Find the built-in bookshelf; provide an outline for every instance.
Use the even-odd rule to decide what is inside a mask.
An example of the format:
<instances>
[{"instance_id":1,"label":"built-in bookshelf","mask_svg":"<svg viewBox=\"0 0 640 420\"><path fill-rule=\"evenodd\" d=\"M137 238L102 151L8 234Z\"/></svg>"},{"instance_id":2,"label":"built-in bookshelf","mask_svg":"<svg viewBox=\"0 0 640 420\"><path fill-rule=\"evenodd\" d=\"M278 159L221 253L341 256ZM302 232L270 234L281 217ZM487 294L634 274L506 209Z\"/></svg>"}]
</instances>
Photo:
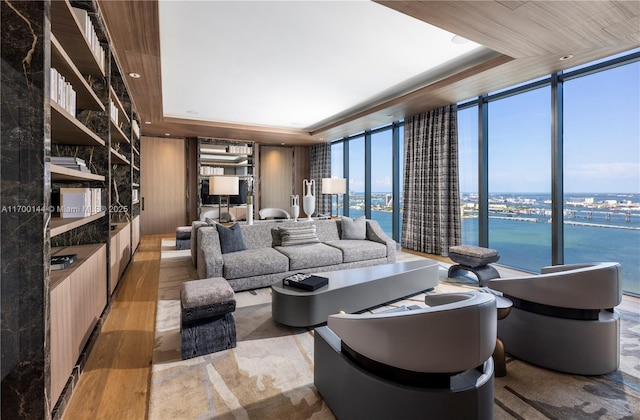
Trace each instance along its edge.
<instances>
[{"instance_id":1,"label":"built-in bookshelf","mask_svg":"<svg viewBox=\"0 0 640 420\"><path fill-rule=\"evenodd\" d=\"M3 120L1 153L3 162L2 202L12 204L13 214L2 211L2 241L12 246L2 250L3 291L1 308L3 320L2 417L13 418L19 409L27 418L61 418L83 368L92 343L99 334L101 319L140 240L140 169L140 122L125 79L115 56L98 6L94 0L59 0L48 2L15 1L2 3L3 27L7 28L2 37L2 107L11 110L12 118ZM76 256L67 268L51 270L50 258L68 254ZM16 291L14 296L4 290Z\"/></svg>"},{"instance_id":2,"label":"built-in bookshelf","mask_svg":"<svg viewBox=\"0 0 640 420\"><path fill-rule=\"evenodd\" d=\"M197 142L198 146L198 156L197 167L199 176L198 189L198 214L200 214L203 208L208 203L203 203L202 194L203 183L205 186L211 176L233 176L247 181L252 189L256 170L256 160L255 158L258 146L256 143L248 141L208 138L199 137ZM246 217L246 211L243 207L243 217ZM253 208L257 208L254 204Z\"/></svg>"}]
</instances>

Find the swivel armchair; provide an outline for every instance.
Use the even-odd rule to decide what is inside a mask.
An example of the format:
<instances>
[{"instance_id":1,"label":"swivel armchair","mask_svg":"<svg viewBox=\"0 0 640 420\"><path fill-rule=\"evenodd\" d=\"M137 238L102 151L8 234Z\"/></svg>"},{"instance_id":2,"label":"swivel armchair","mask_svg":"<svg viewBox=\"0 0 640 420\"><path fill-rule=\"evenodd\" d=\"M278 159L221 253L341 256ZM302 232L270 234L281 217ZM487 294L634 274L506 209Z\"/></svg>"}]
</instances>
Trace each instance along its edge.
<instances>
[{"instance_id":1,"label":"swivel armchair","mask_svg":"<svg viewBox=\"0 0 640 420\"><path fill-rule=\"evenodd\" d=\"M618 369L620 348L619 314L613 310L622 300L620 265L615 262L561 265L542 268L540 275L493 279L489 281L489 288L499 291L514 302L510 315L498 322L498 334L501 338L506 352L517 358L539 366L567 373L585 375L598 375L608 373Z\"/></svg>"},{"instance_id":2,"label":"swivel armchair","mask_svg":"<svg viewBox=\"0 0 640 420\"><path fill-rule=\"evenodd\" d=\"M358 418L376 419L403 418L491 419L493 415L493 386L494 368L492 356L496 341L496 310L495 297L489 293L466 293L444 294L430 301L434 306L420 309L369 314L338 314L329 316L328 325L314 330L314 384L337 418L343 419Z\"/></svg>"}]
</instances>

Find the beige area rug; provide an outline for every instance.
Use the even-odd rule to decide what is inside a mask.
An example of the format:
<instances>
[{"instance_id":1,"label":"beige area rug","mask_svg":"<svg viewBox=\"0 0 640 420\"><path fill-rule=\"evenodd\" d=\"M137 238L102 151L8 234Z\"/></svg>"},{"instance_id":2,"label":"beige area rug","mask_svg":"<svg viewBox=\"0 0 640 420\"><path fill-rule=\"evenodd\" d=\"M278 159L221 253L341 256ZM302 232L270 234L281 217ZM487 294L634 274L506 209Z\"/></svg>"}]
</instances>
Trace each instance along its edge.
<instances>
[{"instance_id":1,"label":"beige area rug","mask_svg":"<svg viewBox=\"0 0 640 420\"><path fill-rule=\"evenodd\" d=\"M290 328L274 323L271 318L271 293L269 288L236 293L237 307L235 314L237 333L237 348L182 361L180 356L179 307L179 288L182 281L197 278L189 251L176 251L172 239L163 242L149 412L149 418L178 420L201 419L334 419L333 415L313 385L313 331L302 328ZM640 419L640 316L624 311L621 332L621 365L619 370L609 375L590 377L563 374L539 368L512 358L507 359L508 376L495 379L495 419ZM446 292L477 288L474 278L446 279L446 265L441 264L441 281L435 292ZM424 304L424 293L406 300L374 309L374 312L385 310L392 306ZM398 260L412 260L420 257L401 252ZM515 275L513 271L498 266L502 276Z\"/></svg>"}]
</instances>

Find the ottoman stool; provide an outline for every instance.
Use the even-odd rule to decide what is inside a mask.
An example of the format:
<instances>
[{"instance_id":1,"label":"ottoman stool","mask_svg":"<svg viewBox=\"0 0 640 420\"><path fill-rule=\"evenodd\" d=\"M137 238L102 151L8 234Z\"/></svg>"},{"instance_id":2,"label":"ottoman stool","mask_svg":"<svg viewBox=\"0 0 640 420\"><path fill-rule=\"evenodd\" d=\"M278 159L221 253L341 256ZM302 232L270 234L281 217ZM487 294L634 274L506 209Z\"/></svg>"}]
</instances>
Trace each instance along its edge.
<instances>
[{"instance_id":1,"label":"ottoman stool","mask_svg":"<svg viewBox=\"0 0 640 420\"><path fill-rule=\"evenodd\" d=\"M234 291L224 278L217 277L184 282L181 289L181 320L182 360L236 347L236 330L233 314L236 304Z\"/></svg>"},{"instance_id":2,"label":"ottoman stool","mask_svg":"<svg viewBox=\"0 0 640 420\"><path fill-rule=\"evenodd\" d=\"M449 248L449 257L458 264L450 266L448 273L448 277L454 277L458 270L464 270L474 273L478 279L479 284L483 287L487 285L488 280L500 277L498 271L492 266L487 264L499 261L499 255L496 250L482 247L466 245L454 246Z\"/></svg>"},{"instance_id":3,"label":"ottoman stool","mask_svg":"<svg viewBox=\"0 0 640 420\"><path fill-rule=\"evenodd\" d=\"M176 249L179 250L190 249L191 226L183 226L176 229Z\"/></svg>"}]
</instances>

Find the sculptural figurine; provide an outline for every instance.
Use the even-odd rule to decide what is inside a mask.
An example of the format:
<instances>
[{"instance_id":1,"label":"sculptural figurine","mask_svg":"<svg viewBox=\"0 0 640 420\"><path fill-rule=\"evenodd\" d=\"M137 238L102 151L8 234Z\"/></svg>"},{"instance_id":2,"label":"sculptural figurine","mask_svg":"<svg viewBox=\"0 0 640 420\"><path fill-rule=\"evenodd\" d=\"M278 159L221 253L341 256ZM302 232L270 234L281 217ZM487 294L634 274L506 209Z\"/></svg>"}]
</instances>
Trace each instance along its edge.
<instances>
[{"instance_id":1,"label":"sculptural figurine","mask_svg":"<svg viewBox=\"0 0 640 420\"><path fill-rule=\"evenodd\" d=\"M308 181L307 179L303 179L303 192L305 192L303 199L303 209L306 215L308 220L312 220L311 217L315 210L315 180Z\"/></svg>"},{"instance_id":2,"label":"sculptural figurine","mask_svg":"<svg viewBox=\"0 0 640 420\"><path fill-rule=\"evenodd\" d=\"M298 221L297 220L299 216L300 209L299 208L299 195L291 195L290 200L290 204L294 221Z\"/></svg>"}]
</instances>

